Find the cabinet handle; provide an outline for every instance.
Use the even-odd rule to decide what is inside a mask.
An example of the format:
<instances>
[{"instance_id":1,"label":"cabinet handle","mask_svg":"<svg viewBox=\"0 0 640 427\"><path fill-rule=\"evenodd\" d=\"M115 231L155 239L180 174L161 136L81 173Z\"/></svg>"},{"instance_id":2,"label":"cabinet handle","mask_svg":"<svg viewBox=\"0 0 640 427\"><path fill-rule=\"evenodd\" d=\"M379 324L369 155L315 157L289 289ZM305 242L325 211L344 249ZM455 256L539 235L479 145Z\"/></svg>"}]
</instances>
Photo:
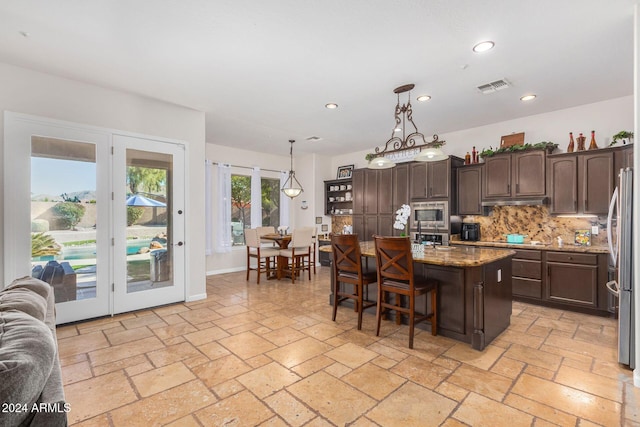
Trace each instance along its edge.
<instances>
[{"instance_id":1,"label":"cabinet handle","mask_svg":"<svg viewBox=\"0 0 640 427\"><path fill-rule=\"evenodd\" d=\"M574 210L577 211L577 200L574 200Z\"/></svg>"},{"instance_id":2,"label":"cabinet handle","mask_svg":"<svg viewBox=\"0 0 640 427\"><path fill-rule=\"evenodd\" d=\"M507 184L507 193L510 193L511 192L510 185L511 184Z\"/></svg>"},{"instance_id":3,"label":"cabinet handle","mask_svg":"<svg viewBox=\"0 0 640 427\"><path fill-rule=\"evenodd\" d=\"M550 267L551 266L547 265L547 275L550 280L551 277L551 272Z\"/></svg>"},{"instance_id":4,"label":"cabinet handle","mask_svg":"<svg viewBox=\"0 0 640 427\"><path fill-rule=\"evenodd\" d=\"M585 211L588 211L588 201L586 198L584 201Z\"/></svg>"},{"instance_id":5,"label":"cabinet handle","mask_svg":"<svg viewBox=\"0 0 640 427\"><path fill-rule=\"evenodd\" d=\"M431 188L430 186L428 195L431 196L433 195L432 186Z\"/></svg>"},{"instance_id":6,"label":"cabinet handle","mask_svg":"<svg viewBox=\"0 0 640 427\"><path fill-rule=\"evenodd\" d=\"M517 183L516 186L516 193L519 193L520 192L519 187L519 183Z\"/></svg>"}]
</instances>

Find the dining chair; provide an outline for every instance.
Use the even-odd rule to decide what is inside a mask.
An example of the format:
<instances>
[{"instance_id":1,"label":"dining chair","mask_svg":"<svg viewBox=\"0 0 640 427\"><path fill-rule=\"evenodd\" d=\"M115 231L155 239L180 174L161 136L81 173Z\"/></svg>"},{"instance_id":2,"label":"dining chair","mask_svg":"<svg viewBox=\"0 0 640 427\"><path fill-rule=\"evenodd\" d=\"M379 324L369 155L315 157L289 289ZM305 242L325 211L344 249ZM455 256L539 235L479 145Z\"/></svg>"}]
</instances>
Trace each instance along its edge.
<instances>
[{"instance_id":1,"label":"dining chair","mask_svg":"<svg viewBox=\"0 0 640 427\"><path fill-rule=\"evenodd\" d=\"M274 226L263 226L261 227L256 227L258 234L258 236L261 240L263 236L267 234L275 234L276 230ZM266 246L276 246L276 244L274 241L260 240L261 243Z\"/></svg>"},{"instance_id":2,"label":"dining chair","mask_svg":"<svg viewBox=\"0 0 640 427\"><path fill-rule=\"evenodd\" d=\"M292 283L295 283L295 279L297 275L302 273L306 270L308 271L309 281L311 278L311 269L310 265L311 257L311 249L313 241L314 227L303 227L293 230L291 241L287 249L281 249L278 255L287 259L287 264L282 266L281 271L291 274Z\"/></svg>"},{"instance_id":3,"label":"dining chair","mask_svg":"<svg viewBox=\"0 0 640 427\"><path fill-rule=\"evenodd\" d=\"M378 286L376 318L377 322L376 336L379 336L381 319L388 311L395 310L397 321L403 313L409 316L409 349L413 348L415 324L430 319L432 336L437 334L437 301L438 281L415 275L410 241L408 237L383 237L374 235ZM431 312L428 312L428 298L425 299L425 307L423 313L416 312L416 297L427 293L431 294ZM395 305L387 301L387 293L395 294ZM403 307L401 303L401 296L406 296L408 300L408 307Z\"/></svg>"},{"instance_id":4,"label":"dining chair","mask_svg":"<svg viewBox=\"0 0 640 427\"><path fill-rule=\"evenodd\" d=\"M333 312L332 321L336 320L338 305L342 302L350 299L354 300L354 307L358 314L358 324L357 329L361 331L362 323L362 314L365 309L376 305L375 301L364 300L364 289L369 285L377 282L377 272L374 268L370 270L363 267L360 245L357 235L353 234L349 235L333 235L331 241L333 260L332 265L334 278L333 307Z\"/></svg>"},{"instance_id":5,"label":"dining chair","mask_svg":"<svg viewBox=\"0 0 640 427\"><path fill-rule=\"evenodd\" d=\"M245 229L244 231L246 248L247 250L247 272L246 279L248 282L251 269L257 271L257 284L260 284L260 277L261 273L266 272L268 278L271 274L272 266L272 261L275 270L276 265L276 258L279 254L279 249L275 248L263 247L261 246L257 229ZM256 258L256 266L252 268L251 263L252 258Z\"/></svg>"}]
</instances>

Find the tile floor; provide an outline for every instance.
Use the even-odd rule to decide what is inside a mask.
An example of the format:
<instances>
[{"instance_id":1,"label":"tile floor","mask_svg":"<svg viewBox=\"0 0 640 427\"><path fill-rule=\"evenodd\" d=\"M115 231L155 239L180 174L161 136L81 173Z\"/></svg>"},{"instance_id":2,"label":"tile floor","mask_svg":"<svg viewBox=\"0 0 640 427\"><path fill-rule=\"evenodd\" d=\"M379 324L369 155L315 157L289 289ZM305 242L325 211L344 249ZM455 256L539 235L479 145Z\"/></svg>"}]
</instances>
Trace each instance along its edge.
<instances>
[{"instance_id":1,"label":"tile floor","mask_svg":"<svg viewBox=\"0 0 640 427\"><path fill-rule=\"evenodd\" d=\"M57 328L67 402L71 402L70 424L81 426L333 426L573 426L640 426L640 390L632 386L631 372L616 363L616 320L514 303L511 327L481 353L466 344L420 330L416 336L414 351L407 348L407 327L384 321L380 338L374 336L375 315L364 314L363 330L357 332L355 312L341 306L336 323L331 321L328 268L322 267L311 281L304 279L293 285L287 281L245 282L243 272L208 277L206 301L176 304Z\"/></svg>"}]
</instances>

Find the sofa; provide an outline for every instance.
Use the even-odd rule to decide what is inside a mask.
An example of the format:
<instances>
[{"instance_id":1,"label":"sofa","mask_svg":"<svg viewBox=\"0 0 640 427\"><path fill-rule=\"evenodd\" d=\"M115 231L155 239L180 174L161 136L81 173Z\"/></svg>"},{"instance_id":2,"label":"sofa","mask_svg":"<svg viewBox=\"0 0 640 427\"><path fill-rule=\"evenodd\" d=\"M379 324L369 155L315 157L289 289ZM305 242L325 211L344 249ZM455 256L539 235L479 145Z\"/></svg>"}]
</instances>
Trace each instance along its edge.
<instances>
[{"instance_id":1,"label":"sofa","mask_svg":"<svg viewBox=\"0 0 640 427\"><path fill-rule=\"evenodd\" d=\"M31 277L26 277L16 280L0 292L0 426L40 426L55 427L67 425L67 413L71 407L65 401L55 327L55 303L53 288L47 283Z\"/></svg>"}]
</instances>

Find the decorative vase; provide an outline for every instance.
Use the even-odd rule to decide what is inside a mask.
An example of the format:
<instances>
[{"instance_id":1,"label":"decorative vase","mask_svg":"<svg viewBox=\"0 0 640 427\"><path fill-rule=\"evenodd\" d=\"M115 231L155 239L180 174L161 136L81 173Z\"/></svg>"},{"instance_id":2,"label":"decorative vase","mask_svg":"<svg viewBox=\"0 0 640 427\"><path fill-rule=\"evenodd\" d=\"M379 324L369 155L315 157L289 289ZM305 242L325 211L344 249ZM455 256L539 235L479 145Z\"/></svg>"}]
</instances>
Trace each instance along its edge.
<instances>
[{"instance_id":1,"label":"decorative vase","mask_svg":"<svg viewBox=\"0 0 640 427\"><path fill-rule=\"evenodd\" d=\"M585 149L585 142L586 138L584 137L582 133L579 134L581 135L577 138L576 139L578 144L577 147L577 151L584 151Z\"/></svg>"},{"instance_id":2,"label":"decorative vase","mask_svg":"<svg viewBox=\"0 0 640 427\"><path fill-rule=\"evenodd\" d=\"M570 153L574 151L574 142L573 133L571 132L568 134L570 135L570 139L569 144L567 150L568 153Z\"/></svg>"},{"instance_id":3,"label":"decorative vase","mask_svg":"<svg viewBox=\"0 0 640 427\"><path fill-rule=\"evenodd\" d=\"M590 143L589 150L598 149L597 142L596 144L595 137L595 131L592 130L591 133L591 139Z\"/></svg>"}]
</instances>

